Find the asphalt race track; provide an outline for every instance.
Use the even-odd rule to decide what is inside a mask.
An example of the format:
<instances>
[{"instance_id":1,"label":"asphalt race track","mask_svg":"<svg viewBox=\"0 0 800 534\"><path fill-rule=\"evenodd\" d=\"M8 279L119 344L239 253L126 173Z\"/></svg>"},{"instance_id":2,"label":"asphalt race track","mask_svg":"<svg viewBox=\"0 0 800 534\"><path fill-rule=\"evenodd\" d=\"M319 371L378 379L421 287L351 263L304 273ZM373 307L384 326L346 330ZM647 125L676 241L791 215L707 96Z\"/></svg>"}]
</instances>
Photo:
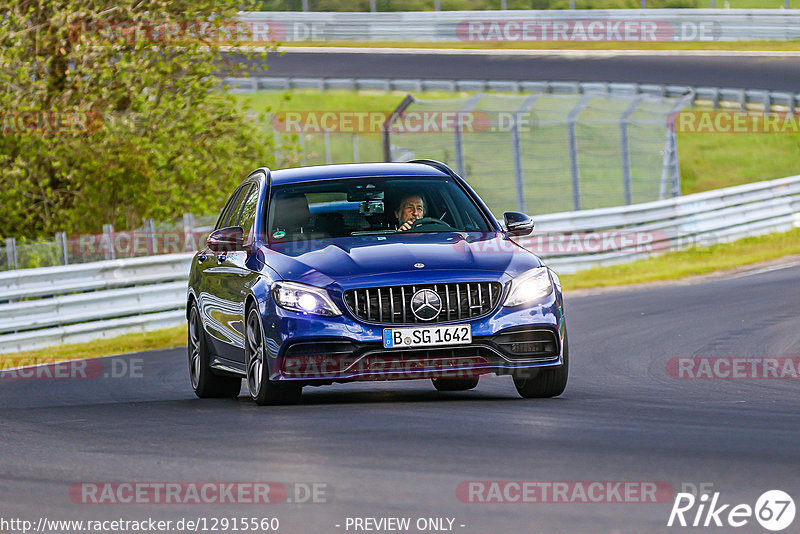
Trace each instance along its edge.
<instances>
[{"instance_id":1,"label":"asphalt race track","mask_svg":"<svg viewBox=\"0 0 800 534\"><path fill-rule=\"evenodd\" d=\"M747 56L733 52L723 56L681 55L586 55L568 56L540 54L530 55L458 53L454 54L405 52L395 49L391 54L300 52L291 50L284 54L270 54L267 60L269 68L266 72L254 70L259 76L294 77L328 77L529 80L625 82L742 88L797 92L800 82L800 57Z\"/></svg>"},{"instance_id":2,"label":"asphalt race track","mask_svg":"<svg viewBox=\"0 0 800 534\"><path fill-rule=\"evenodd\" d=\"M475 392L436 393L428 381L352 384L306 389L300 406L259 408L244 394L237 400L198 400L189 387L185 348L106 358L97 379L19 379L0 378L0 509L4 518L47 519L168 519L235 516L280 518L280 533L345 533L346 517L396 517L453 517L455 533L628 533L692 531L731 532L730 528L684 529L666 527L673 497L656 503L465 503L457 498L456 489L464 481L664 481L678 492L683 484L711 483L723 503L754 505L758 496L772 488L800 498L800 398L797 379L675 379L666 372L669 359L680 357L800 357L800 265L696 283L567 297L572 359L570 382L562 398L537 401L518 398L509 378L484 377ZM75 504L68 493L73 484L88 481L270 481L326 484L327 503L254 505L199 505ZM767 532L752 520L736 532ZM786 532L797 532L798 518Z\"/></svg>"}]
</instances>

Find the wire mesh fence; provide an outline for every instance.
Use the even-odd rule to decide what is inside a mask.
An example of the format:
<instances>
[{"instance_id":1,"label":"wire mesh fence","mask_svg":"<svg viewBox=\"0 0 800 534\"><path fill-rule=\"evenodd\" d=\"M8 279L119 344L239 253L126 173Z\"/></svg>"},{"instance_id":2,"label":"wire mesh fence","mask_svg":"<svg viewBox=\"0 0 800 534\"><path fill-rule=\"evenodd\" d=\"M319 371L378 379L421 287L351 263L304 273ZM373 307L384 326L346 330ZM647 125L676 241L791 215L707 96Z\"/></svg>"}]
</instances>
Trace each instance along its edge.
<instances>
[{"instance_id":1,"label":"wire mesh fence","mask_svg":"<svg viewBox=\"0 0 800 534\"><path fill-rule=\"evenodd\" d=\"M421 158L439 159L448 163L465 176L496 214L512 210L544 213L616 206L661 199L681 194L675 131L669 127L670 119L688 103L688 99L638 95L582 94L578 95L531 94L515 96L480 94L471 97L446 100L414 100L401 109L386 132L389 160L400 161ZM433 125L421 132L411 127L410 122ZM454 118L448 130L445 118L448 114Z\"/></svg>"}]
</instances>

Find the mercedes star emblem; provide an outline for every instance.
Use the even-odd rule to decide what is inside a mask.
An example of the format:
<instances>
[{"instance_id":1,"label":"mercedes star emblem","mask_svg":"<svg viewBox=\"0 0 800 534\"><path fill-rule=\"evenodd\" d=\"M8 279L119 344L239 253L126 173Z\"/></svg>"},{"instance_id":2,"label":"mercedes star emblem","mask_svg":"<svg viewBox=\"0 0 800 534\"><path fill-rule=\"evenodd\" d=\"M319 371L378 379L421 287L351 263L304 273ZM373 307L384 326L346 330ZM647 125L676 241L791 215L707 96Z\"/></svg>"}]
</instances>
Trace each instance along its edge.
<instances>
[{"instance_id":1,"label":"mercedes star emblem","mask_svg":"<svg viewBox=\"0 0 800 534\"><path fill-rule=\"evenodd\" d=\"M413 294L411 301L411 311L420 321L430 321L436 319L440 314L442 307L442 302L440 297L435 291L428 289L422 289Z\"/></svg>"}]
</instances>

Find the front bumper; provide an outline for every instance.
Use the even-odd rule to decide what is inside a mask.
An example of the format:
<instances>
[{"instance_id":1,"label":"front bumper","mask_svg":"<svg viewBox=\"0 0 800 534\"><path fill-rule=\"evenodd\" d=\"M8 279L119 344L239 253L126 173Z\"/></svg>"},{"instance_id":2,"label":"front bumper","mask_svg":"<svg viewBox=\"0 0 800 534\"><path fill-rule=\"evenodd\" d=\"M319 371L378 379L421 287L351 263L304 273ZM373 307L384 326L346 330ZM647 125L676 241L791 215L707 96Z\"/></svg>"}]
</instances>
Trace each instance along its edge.
<instances>
[{"instance_id":1,"label":"front bumper","mask_svg":"<svg viewBox=\"0 0 800 534\"><path fill-rule=\"evenodd\" d=\"M363 323L348 314L336 317L311 316L285 310L274 305L263 315L271 380L298 381L310 384L320 384L358 380L394 380L428 378L467 378L489 373L518 375L525 370L560 366L563 362L564 330L563 306L559 292L534 305L511 308L500 306L488 316L458 323L471 325L473 340L472 344L408 349L383 349L383 328L398 326Z\"/></svg>"}]
</instances>

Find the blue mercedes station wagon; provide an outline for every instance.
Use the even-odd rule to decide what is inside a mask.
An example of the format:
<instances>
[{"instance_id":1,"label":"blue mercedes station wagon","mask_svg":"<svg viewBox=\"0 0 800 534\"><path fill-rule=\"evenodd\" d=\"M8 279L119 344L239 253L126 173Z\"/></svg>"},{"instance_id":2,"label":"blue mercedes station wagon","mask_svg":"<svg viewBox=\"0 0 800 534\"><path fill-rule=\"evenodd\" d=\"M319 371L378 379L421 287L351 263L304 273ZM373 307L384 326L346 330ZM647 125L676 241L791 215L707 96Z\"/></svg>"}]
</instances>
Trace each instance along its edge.
<instances>
[{"instance_id":1,"label":"blue mercedes station wagon","mask_svg":"<svg viewBox=\"0 0 800 534\"><path fill-rule=\"evenodd\" d=\"M363 380L430 379L439 392L475 389L482 374L510 375L519 394L526 398L554 397L564 392L568 377L568 342L559 277L537 257L510 238L529 234L534 226L528 215L506 212L502 226L464 179L440 162L421 160L411 162L329 165L272 171L263 167L251 173L230 197L204 247L192 260L188 291L189 367L192 386L198 397L236 397L245 378L252 398L258 405L297 403L303 387Z\"/></svg>"}]
</instances>

